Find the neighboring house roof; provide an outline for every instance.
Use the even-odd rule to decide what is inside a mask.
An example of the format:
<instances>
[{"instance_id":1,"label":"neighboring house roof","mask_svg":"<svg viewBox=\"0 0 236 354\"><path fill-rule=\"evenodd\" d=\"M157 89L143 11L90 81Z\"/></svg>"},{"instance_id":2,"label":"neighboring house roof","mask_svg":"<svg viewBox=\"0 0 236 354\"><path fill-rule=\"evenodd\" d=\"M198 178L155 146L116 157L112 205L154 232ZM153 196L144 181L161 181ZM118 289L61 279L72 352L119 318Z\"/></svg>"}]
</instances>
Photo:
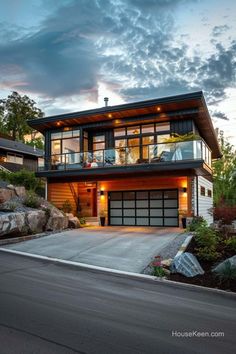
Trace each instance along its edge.
<instances>
[{"instance_id":1,"label":"neighboring house roof","mask_svg":"<svg viewBox=\"0 0 236 354\"><path fill-rule=\"evenodd\" d=\"M3 169L1 170L6 170L10 172L17 172L23 169L24 167L23 165L9 162L0 162L0 170Z\"/></svg>"},{"instance_id":2,"label":"neighboring house roof","mask_svg":"<svg viewBox=\"0 0 236 354\"><path fill-rule=\"evenodd\" d=\"M61 128L69 126L74 126L82 124L98 124L103 121L109 122L113 121L116 127L126 124L124 120L152 115L163 121L172 120L177 120L186 119L187 116L193 119L198 128L201 135L212 150L212 154L213 158L217 158L221 157L221 153L216 135L202 91L199 91L190 93L173 96L165 97L113 106L107 106L95 109L88 110L29 120L27 123L33 128L43 133L45 130L50 129Z\"/></svg>"},{"instance_id":3,"label":"neighboring house roof","mask_svg":"<svg viewBox=\"0 0 236 354\"><path fill-rule=\"evenodd\" d=\"M11 152L20 153L28 155L37 156L35 157L43 156L44 152L43 150L30 146L18 141L15 141L3 138L0 138L0 149L2 149Z\"/></svg>"}]
</instances>

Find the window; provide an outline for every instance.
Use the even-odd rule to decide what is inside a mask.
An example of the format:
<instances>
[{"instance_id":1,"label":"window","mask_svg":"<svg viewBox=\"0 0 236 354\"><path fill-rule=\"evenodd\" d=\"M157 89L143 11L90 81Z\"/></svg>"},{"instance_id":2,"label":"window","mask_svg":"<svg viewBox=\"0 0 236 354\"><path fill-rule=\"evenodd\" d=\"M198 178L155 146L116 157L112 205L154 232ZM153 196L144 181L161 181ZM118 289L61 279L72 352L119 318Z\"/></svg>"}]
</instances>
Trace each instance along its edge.
<instances>
[{"instance_id":1,"label":"window","mask_svg":"<svg viewBox=\"0 0 236 354\"><path fill-rule=\"evenodd\" d=\"M201 196L205 196L206 192L205 194L205 187L201 186L200 187L200 194Z\"/></svg>"},{"instance_id":2,"label":"window","mask_svg":"<svg viewBox=\"0 0 236 354\"><path fill-rule=\"evenodd\" d=\"M208 189L207 193L208 197L212 197L212 191Z\"/></svg>"},{"instance_id":3,"label":"window","mask_svg":"<svg viewBox=\"0 0 236 354\"><path fill-rule=\"evenodd\" d=\"M18 164L23 165L23 157L22 155L14 154L7 154L7 162L14 163Z\"/></svg>"},{"instance_id":4,"label":"window","mask_svg":"<svg viewBox=\"0 0 236 354\"><path fill-rule=\"evenodd\" d=\"M59 132L55 132L51 133L51 148L52 162L53 164L57 164L62 162L66 162L68 164L79 162L80 158L79 159L80 145L80 130L76 129L75 130L71 129L67 129Z\"/></svg>"},{"instance_id":5,"label":"window","mask_svg":"<svg viewBox=\"0 0 236 354\"><path fill-rule=\"evenodd\" d=\"M126 129L124 128L116 128L118 129L114 129L114 136L117 137L126 135Z\"/></svg>"},{"instance_id":6,"label":"window","mask_svg":"<svg viewBox=\"0 0 236 354\"><path fill-rule=\"evenodd\" d=\"M156 132L169 131L170 129L170 123L168 122L164 122L166 123L157 123L156 126Z\"/></svg>"},{"instance_id":7,"label":"window","mask_svg":"<svg viewBox=\"0 0 236 354\"><path fill-rule=\"evenodd\" d=\"M140 126L134 126L132 127L128 127L127 130L127 135L135 135L140 134Z\"/></svg>"},{"instance_id":8,"label":"window","mask_svg":"<svg viewBox=\"0 0 236 354\"><path fill-rule=\"evenodd\" d=\"M142 134L150 133L154 133L154 124L151 124L147 125L142 125Z\"/></svg>"}]
</instances>

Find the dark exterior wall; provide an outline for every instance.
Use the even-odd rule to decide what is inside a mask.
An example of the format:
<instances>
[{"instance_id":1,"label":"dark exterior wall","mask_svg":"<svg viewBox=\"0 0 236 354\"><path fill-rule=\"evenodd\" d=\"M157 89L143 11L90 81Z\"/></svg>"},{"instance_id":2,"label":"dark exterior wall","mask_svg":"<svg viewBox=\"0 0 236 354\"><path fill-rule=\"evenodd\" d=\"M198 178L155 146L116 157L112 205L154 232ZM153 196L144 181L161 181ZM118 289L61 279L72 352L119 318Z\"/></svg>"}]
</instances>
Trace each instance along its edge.
<instances>
[{"instance_id":1,"label":"dark exterior wall","mask_svg":"<svg viewBox=\"0 0 236 354\"><path fill-rule=\"evenodd\" d=\"M176 133L177 134L181 135L189 133L194 131L194 125L192 120L176 120L174 121L170 121L170 129L172 134Z\"/></svg>"}]
</instances>

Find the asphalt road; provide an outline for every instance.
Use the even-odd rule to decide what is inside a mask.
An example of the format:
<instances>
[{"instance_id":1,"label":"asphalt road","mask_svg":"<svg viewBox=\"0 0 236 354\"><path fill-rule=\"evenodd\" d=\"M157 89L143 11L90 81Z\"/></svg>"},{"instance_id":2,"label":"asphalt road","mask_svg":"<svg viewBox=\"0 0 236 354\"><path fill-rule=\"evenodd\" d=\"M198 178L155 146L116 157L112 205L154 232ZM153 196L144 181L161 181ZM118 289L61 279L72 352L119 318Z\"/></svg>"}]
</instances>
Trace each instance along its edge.
<instances>
[{"instance_id":1,"label":"asphalt road","mask_svg":"<svg viewBox=\"0 0 236 354\"><path fill-rule=\"evenodd\" d=\"M152 281L132 278L89 270L85 270L0 252L0 354L19 353L25 354L32 353L52 354L69 353L124 354L142 353L179 354L191 353L224 354L235 352L236 341L235 330L236 317L235 298L226 297L212 292L193 290L185 287L173 286ZM185 338L172 335L172 331L183 332L190 331L207 332L224 332L224 337L199 337Z\"/></svg>"}]
</instances>

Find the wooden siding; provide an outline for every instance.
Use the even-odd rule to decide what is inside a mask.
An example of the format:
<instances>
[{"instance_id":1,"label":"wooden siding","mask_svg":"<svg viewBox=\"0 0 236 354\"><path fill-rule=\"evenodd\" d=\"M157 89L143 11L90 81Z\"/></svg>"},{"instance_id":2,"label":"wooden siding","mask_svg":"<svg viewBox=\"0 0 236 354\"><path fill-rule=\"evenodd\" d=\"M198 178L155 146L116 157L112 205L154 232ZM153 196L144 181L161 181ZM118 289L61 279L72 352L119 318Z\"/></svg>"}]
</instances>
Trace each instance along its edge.
<instances>
[{"instance_id":1,"label":"wooden siding","mask_svg":"<svg viewBox=\"0 0 236 354\"><path fill-rule=\"evenodd\" d=\"M189 200L192 198L188 195L192 192L188 185L189 181L186 177L177 177L167 178L155 177L141 178L137 177L137 178L124 179L105 181L98 182L98 190L104 190L104 197L98 198L98 210L104 209L107 211L108 207L107 192L112 191L137 190L165 189L173 189L177 188L179 191L179 209L186 210L190 216L192 212ZM184 187L188 188L187 189L187 193L182 192Z\"/></svg>"},{"instance_id":2,"label":"wooden siding","mask_svg":"<svg viewBox=\"0 0 236 354\"><path fill-rule=\"evenodd\" d=\"M170 121L170 127L171 133L180 134L178 135L186 134L192 132L193 132L193 121L191 120L176 120L174 121Z\"/></svg>"},{"instance_id":3,"label":"wooden siding","mask_svg":"<svg viewBox=\"0 0 236 354\"><path fill-rule=\"evenodd\" d=\"M48 200L53 203L56 207L61 208L63 204L66 200L70 201L71 205L72 205L73 211L75 214L77 208L76 205L69 183L48 183ZM71 183L77 195L78 195L78 187L77 183Z\"/></svg>"}]
</instances>

